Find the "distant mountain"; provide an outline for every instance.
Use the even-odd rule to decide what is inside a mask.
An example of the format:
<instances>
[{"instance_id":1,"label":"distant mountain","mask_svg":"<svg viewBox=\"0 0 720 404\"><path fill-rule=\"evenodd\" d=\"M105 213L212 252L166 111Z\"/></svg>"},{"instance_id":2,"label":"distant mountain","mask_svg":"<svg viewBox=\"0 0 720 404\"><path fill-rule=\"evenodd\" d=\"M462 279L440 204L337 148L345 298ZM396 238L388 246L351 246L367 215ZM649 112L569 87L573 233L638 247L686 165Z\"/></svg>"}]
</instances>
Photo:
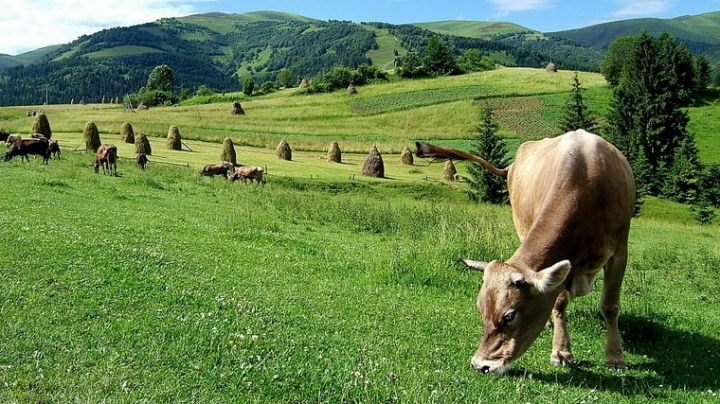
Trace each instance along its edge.
<instances>
[{"instance_id":1,"label":"distant mountain","mask_svg":"<svg viewBox=\"0 0 720 404\"><path fill-rule=\"evenodd\" d=\"M373 64L387 70L392 69L397 58L408 52L422 53L431 37L438 35L458 54L466 49L478 49L485 55L506 66L544 67L550 60L562 69L597 71L608 44L620 35L636 35L644 28L656 35L664 31L687 43L693 53L704 52L713 55L720 43L720 12L667 20L641 19L621 21L561 32L543 33L511 23L490 23L471 21L450 21L397 25L379 22L324 21L289 13L261 11L243 14L207 13L178 18L166 18L140 25L107 29L91 35L83 35L71 43L43 48L17 56L0 55L0 105L34 105L43 102L47 94L51 103L66 103L70 101L100 102L104 97L111 99L136 92L146 83L150 71L157 65L166 64L172 68L176 85L180 91L193 92L203 85L219 92L239 91L242 80L252 76L258 85L265 81L274 81L281 70L290 69L295 80L315 76L339 65L355 68L364 63Z\"/></svg>"}]
</instances>

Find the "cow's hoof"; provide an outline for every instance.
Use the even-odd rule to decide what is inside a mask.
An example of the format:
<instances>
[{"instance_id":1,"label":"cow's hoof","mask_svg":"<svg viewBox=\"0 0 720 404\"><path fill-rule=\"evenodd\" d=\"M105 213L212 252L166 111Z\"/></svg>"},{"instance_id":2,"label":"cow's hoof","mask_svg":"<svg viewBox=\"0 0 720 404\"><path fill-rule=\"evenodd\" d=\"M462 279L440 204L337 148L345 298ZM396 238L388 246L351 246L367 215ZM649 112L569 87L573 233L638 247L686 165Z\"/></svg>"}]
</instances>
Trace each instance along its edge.
<instances>
[{"instance_id":1,"label":"cow's hoof","mask_svg":"<svg viewBox=\"0 0 720 404\"><path fill-rule=\"evenodd\" d=\"M572 366L573 364L572 354L568 352L558 352L551 355L550 361L551 365L556 366Z\"/></svg>"},{"instance_id":2,"label":"cow's hoof","mask_svg":"<svg viewBox=\"0 0 720 404\"><path fill-rule=\"evenodd\" d=\"M606 367L611 370L616 371L622 371L627 370L628 366L624 359L609 359L607 360L606 361Z\"/></svg>"}]
</instances>

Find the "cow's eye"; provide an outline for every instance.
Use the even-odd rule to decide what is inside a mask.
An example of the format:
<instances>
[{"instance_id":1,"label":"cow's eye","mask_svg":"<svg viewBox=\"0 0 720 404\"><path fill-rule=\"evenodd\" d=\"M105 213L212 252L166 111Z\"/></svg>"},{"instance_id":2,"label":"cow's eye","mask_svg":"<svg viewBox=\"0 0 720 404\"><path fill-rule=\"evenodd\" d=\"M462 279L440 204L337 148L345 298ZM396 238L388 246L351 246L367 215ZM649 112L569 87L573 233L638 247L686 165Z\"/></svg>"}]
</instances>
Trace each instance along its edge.
<instances>
[{"instance_id":1,"label":"cow's eye","mask_svg":"<svg viewBox=\"0 0 720 404\"><path fill-rule=\"evenodd\" d=\"M505 324L509 324L513 322L516 318L516 310L509 310L503 317L503 321Z\"/></svg>"}]
</instances>

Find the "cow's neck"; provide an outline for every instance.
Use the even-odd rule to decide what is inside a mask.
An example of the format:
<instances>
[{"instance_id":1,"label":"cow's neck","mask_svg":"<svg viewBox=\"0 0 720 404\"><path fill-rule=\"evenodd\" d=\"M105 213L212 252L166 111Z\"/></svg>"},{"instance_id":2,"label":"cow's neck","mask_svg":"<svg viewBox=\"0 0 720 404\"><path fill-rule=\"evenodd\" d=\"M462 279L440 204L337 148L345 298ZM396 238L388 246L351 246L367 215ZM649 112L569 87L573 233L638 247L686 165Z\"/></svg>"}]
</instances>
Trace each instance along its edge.
<instances>
[{"instance_id":1,"label":"cow's neck","mask_svg":"<svg viewBox=\"0 0 720 404\"><path fill-rule=\"evenodd\" d=\"M573 260L572 254L574 249L573 244L573 237L569 234L568 225L563 225L545 226L541 223L535 223L511 258L507 260L507 263L520 268L536 272L549 267L565 259Z\"/></svg>"}]
</instances>

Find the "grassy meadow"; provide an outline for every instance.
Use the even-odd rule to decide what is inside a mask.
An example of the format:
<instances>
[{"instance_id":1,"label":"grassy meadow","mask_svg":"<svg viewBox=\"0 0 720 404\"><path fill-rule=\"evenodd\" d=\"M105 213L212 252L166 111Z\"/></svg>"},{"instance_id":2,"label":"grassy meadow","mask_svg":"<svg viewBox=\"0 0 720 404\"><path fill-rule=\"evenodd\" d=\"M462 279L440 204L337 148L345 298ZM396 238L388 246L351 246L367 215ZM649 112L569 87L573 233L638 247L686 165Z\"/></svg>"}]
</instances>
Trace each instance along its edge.
<instances>
[{"instance_id":1,"label":"grassy meadow","mask_svg":"<svg viewBox=\"0 0 720 404\"><path fill-rule=\"evenodd\" d=\"M696 226L690 207L650 198L632 224L628 270L623 287L620 323L629 370L615 373L603 368L605 329L598 307L602 278L590 295L572 301L568 310L576 367L560 369L549 364L552 330L545 330L507 376L482 375L472 370L469 362L479 340L482 321L474 303L481 279L456 261L460 253L476 259L507 259L518 245L509 207L469 203L461 183L441 183L442 164L401 166L398 151L416 139L466 145L480 116L475 98L448 100L444 88L486 86L500 98L533 97L555 106L572 79L517 69L519 87L511 87L513 68L490 75L361 87L357 99L338 94L300 96L285 92L243 101L247 116L229 116L230 103L157 108L130 114L113 105L52 105L43 107L63 151L62 160L0 163L2 178L0 232L3 281L0 285L0 403L104 402L109 403L277 403L397 402L414 403L522 402L540 403L643 402L718 402L720 350L719 225ZM268 166L268 184L263 187L198 176L200 166L219 159L222 138L232 136L240 162ZM93 156L73 149L82 142L82 129L88 120L99 125L102 140L120 146L119 176L96 175L88 165ZM126 121L152 138L153 154L146 172L134 166L132 146L119 143L120 124ZM699 145L712 145L714 105L691 110ZM385 158L387 180L361 177L362 162L374 141ZM25 134L32 125L23 108L0 108L0 129ZM417 102L397 111L390 105L370 114L353 113L352 102L378 103L406 93ZM177 125L190 150L170 151L163 147L169 125ZM325 162L325 150L333 139L343 147L343 165ZM292 162L279 161L273 149L282 138L294 146ZM581 76L590 96L607 94L600 79ZM531 136L511 125L504 125L501 132L516 144ZM552 121L553 113L536 111L530 118ZM417 95L434 95L446 98L433 105ZM704 162L716 155L701 146ZM542 80L558 80L556 89Z\"/></svg>"}]
</instances>

